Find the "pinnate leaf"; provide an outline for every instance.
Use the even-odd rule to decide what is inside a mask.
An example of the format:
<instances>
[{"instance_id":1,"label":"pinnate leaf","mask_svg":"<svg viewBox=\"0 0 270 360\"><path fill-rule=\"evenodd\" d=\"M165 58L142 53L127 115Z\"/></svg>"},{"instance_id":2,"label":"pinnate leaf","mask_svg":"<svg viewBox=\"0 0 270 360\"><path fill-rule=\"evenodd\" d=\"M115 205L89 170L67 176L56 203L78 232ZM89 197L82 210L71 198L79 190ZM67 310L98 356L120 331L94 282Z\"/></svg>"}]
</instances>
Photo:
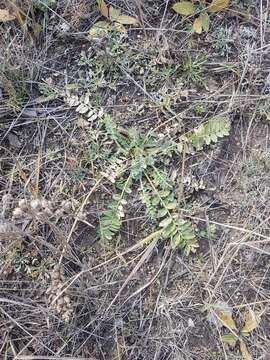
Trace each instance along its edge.
<instances>
[{"instance_id":1,"label":"pinnate leaf","mask_svg":"<svg viewBox=\"0 0 270 360\"><path fill-rule=\"evenodd\" d=\"M166 227L172 222L172 218L171 217L167 217L169 218L166 218L160 222L159 226L162 227Z\"/></svg>"},{"instance_id":2,"label":"pinnate leaf","mask_svg":"<svg viewBox=\"0 0 270 360\"><path fill-rule=\"evenodd\" d=\"M173 6L173 10L178 13L182 15L188 16L190 15L194 15L195 13L195 8L192 2L188 1L182 1L175 3Z\"/></svg>"},{"instance_id":3,"label":"pinnate leaf","mask_svg":"<svg viewBox=\"0 0 270 360\"><path fill-rule=\"evenodd\" d=\"M213 0L211 4L209 5L208 10L211 13L215 13L221 11L225 9L229 6L230 2L230 0Z\"/></svg>"},{"instance_id":4,"label":"pinnate leaf","mask_svg":"<svg viewBox=\"0 0 270 360\"><path fill-rule=\"evenodd\" d=\"M212 118L206 122L202 124L196 129L187 137L187 141L192 144L193 147L197 150L202 150L204 145L208 145L212 143L216 143L218 139L223 137L229 135L230 128L230 124L227 118L222 116L217 116Z\"/></svg>"},{"instance_id":5,"label":"pinnate leaf","mask_svg":"<svg viewBox=\"0 0 270 360\"><path fill-rule=\"evenodd\" d=\"M198 17L194 20L193 27L194 31L198 34L201 34L202 32L202 23L200 17Z\"/></svg>"}]
</instances>

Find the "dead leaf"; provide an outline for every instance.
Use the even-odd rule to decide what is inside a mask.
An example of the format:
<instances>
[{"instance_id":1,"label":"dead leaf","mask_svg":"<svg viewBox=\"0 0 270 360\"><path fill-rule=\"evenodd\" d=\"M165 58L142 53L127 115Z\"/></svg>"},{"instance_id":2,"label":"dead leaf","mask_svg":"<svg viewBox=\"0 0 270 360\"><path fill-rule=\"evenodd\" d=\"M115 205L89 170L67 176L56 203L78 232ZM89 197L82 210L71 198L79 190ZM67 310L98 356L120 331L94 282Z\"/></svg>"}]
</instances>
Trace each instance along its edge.
<instances>
[{"instance_id":1,"label":"dead leaf","mask_svg":"<svg viewBox=\"0 0 270 360\"><path fill-rule=\"evenodd\" d=\"M237 340L237 337L234 335L230 333L231 334L225 334L222 336L221 337L222 342L225 343L234 348L236 344Z\"/></svg>"},{"instance_id":2,"label":"dead leaf","mask_svg":"<svg viewBox=\"0 0 270 360\"><path fill-rule=\"evenodd\" d=\"M121 15L117 18L117 22L123 25L135 25L140 23L138 19L134 17L125 15Z\"/></svg>"},{"instance_id":3,"label":"dead leaf","mask_svg":"<svg viewBox=\"0 0 270 360\"><path fill-rule=\"evenodd\" d=\"M250 354L244 341L241 341L240 344L240 350L242 355L242 359L245 360L253 360L252 356Z\"/></svg>"},{"instance_id":4,"label":"dead leaf","mask_svg":"<svg viewBox=\"0 0 270 360\"><path fill-rule=\"evenodd\" d=\"M221 310L217 309L214 310L214 311L218 319L222 322L223 326L224 326L231 330L236 330L237 328L235 323L232 317L232 315Z\"/></svg>"},{"instance_id":5,"label":"dead leaf","mask_svg":"<svg viewBox=\"0 0 270 360\"><path fill-rule=\"evenodd\" d=\"M172 8L174 9L173 10L179 14L186 16L193 15L195 14L195 8L192 2L188 1L182 1L175 3Z\"/></svg>"},{"instance_id":6,"label":"dead leaf","mask_svg":"<svg viewBox=\"0 0 270 360\"><path fill-rule=\"evenodd\" d=\"M200 17L199 17L195 19L193 24L193 28L194 30L197 34L201 34L202 32L202 25Z\"/></svg>"},{"instance_id":7,"label":"dead leaf","mask_svg":"<svg viewBox=\"0 0 270 360\"><path fill-rule=\"evenodd\" d=\"M209 16L207 12L202 12L200 15L201 25L202 23L202 29L206 32L210 31L209 30L210 22Z\"/></svg>"},{"instance_id":8,"label":"dead leaf","mask_svg":"<svg viewBox=\"0 0 270 360\"><path fill-rule=\"evenodd\" d=\"M21 146L21 142L18 136L14 133L12 133L10 132L7 137L10 145L11 146L15 148L20 148Z\"/></svg>"},{"instance_id":9,"label":"dead leaf","mask_svg":"<svg viewBox=\"0 0 270 360\"><path fill-rule=\"evenodd\" d=\"M260 320L261 320L259 315L255 313L252 309L248 309L250 310L246 313L245 322L243 329L240 331L245 335L247 335L259 326Z\"/></svg>"},{"instance_id":10,"label":"dead leaf","mask_svg":"<svg viewBox=\"0 0 270 360\"><path fill-rule=\"evenodd\" d=\"M11 21L16 19L16 15L15 17L14 15L10 13L8 9L0 9L0 22L6 22Z\"/></svg>"},{"instance_id":11,"label":"dead leaf","mask_svg":"<svg viewBox=\"0 0 270 360\"><path fill-rule=\"evenodd\" d=\"M106 4L104 0L97 0L98 8L101 15L109 19L109 9Z\"/></svg>"},{"instance_id":12,"label":"dead leaf","mask_svg":"<svg viewBox=\"0 0 270 360\"><path fill-rule=\"evenodd\" d=\"M77 126L83 129L89 128L89 124L90 125L88 121L81 117L80 117L76 119L76 122Z\"/></svg>"},{"instance_id":13,"label":"dead leaf","mask_svg":"<svg viewBox=\"0 0 270 360\"><path fill-rule=\"evenodd\" d=\"M113 28L117 31L121 33L127 33L127 31L123 24L121 24L117 22L115 22Z\"/></svg>"},{"instance_id":14,"label":"dead leaf","mask_svg":"<svg viewBox=\"0 0 270 360\"><path fill-rule=\"evenodd\" d=\"M212 312L215 316L216 320L218 320L221 326L223 326L229 329L230 330L237 330L236 324L235 323L232 317L232 311L228 304L224 302L219 302L215 304L214 304L212 308Z\"/></svg>"},{"instance_id":15,"label":"dead leaf","mask_svg":"<svg viewBox=\"0 0 270 360\"><path fill-rule=\"evenodd\" d=\"M221 11L225 9L229 6L230 2L230 0L213 0L211 4L209 6L207 10L211 13L215 13Z\"/></svg>"}]
</instances>

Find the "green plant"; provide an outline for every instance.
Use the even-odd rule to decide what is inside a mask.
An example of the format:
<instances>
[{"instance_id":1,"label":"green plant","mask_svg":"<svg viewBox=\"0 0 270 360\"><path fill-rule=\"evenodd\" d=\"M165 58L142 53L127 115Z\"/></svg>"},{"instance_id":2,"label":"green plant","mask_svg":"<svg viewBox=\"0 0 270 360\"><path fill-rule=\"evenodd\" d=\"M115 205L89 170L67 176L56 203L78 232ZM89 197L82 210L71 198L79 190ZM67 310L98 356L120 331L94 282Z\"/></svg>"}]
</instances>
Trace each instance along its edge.
<instances>
[{"instance_id":1,"label":"green plant","mask_svg":"<svg viewBox=\"0 0 270 360\"><path fill-rule=\"evenodd\" d=\"M245 320L244 325L240 330L233 318L233 313L231 308L226 303L221 302L211 305L211 312L208 318L218 326L226 328L230 333L223 334L221 337L222 342L229 345L232 348L236 347L238 342L240 350L243 360L251 360L252 358L248 350L246 343L246 339L257 327L258 329L261 319L261 312L256 311L256 312L249 308L245 315Z\"/></svg>"},{"instance_id":2,"label":"green plant","mask_svg":"<svg viewBox=\"0 0 270 360\"><path fill-rule=\"evenodd\" d=\"M52 86L51 86L44 82L45 83L40 83L38 86L38 88L40 92L46 99L48 101L57 99L59 96L59 94L57 90Z\"/></svg>"},{"instance_id":3,"label":"green plant","mask_svg":"<svg viewBox=\"0 0 270 360\"><path fill-rule=\"evenodd\" d=\"M126 205L126 201L122 198L123 194L117 194L113 196L113 199L108 206L106 210L103 214L100 220L99 228L99 232L100 238L104 245L106 244L108 240L112 240L114 235L119 232L122 223L121 219L125 216L123 209L124 205Z\"/></svg>"},{"instance_id":4,"label":"green plant","mask_svg":"<svg viewBox=\"0 0 270 360\"><path fill-rule=\"evenodd\" d=\"M164 239L170 239L172 246L182 249L187 254L196 250L197 244L191 222L179 217L178 210L178 201L174 186L165 169L161 169L157 164L164 167L166 162L166 158L170 158L173 152L181 152L185 146L187 152L201 151L204 145L217 142L219 138L228 135L229 123L226 118L218 117L212 118L189 134L181 137L178 144L171 141L163 142L150 135L143 135L133 128L126 130L118 127L109 116L105 116L103 121L108 137L115 143L114 154L109 160L110 164L107 171L101 174L115 186L114 194L111 201L101 216L99 234L102 242L110 240L120 231L124 212L124 207L126 203L128 194L132 193L134 184L139 183L140 199L145 206L145 211L152 223L159 231L160 237Z\"/></svg>"},{"instance_id":5,"label":"green plant","mask_svg":"<svg viewBox=\"0 0 270 360\"><path fill-rule=\"evenodd\" d=\"M204 145L209 145L212 143L217 143L218 139L229 135L230 128L230 124L227 118L220 116L216 116L203 123L190 134L184 137L189 147L187 150L191 152L195 150L196 151L202 150Z\"/></svg>"},{"instance_id":6,"label":"green plant","mask_svg":"<svg viewBox=\"0 0 270 360\"><path fill-rule=\"evenodd\" d=\"M6 93L8 97L7 104L9 107L15 111L19 111L27 95L27 91L25 83L25 75L22 70L18 69L13 69L8 67L4 67L3 70L0 67L0 81L2 84L3 88Z\"/></svg>"},{"instance_id":7,"label":"green plant","mask_svg":"<svg viewBox=\"0 0 270 360\"><path fill-rule=\"evenodd\" d=\"M208 32L210 23L210 19L208 13L212 14L223 10L227 8L230 4L230 0L213 0L208 7L205 0L200 0L198 8L194 6L193 2L189 1L182 1L178 2L173 5L173 10L179 14L186 16L193 16L199 14L195 19L193 23L193 30L197 33L201 35L202 31Z\"/></svg>"},{"instance_id":8,"label":"green plant","mask_svg":"<svg viewBox=\"0 0 270 360\"><path fill-rule=\"evenodd\" d=\"M49 9L52 8L56 5L57 0L34 0L33 3L34 8L35 8L44 12L45 12Z\"/></svg>"},{"instance_id":9,"label":"green plant","mask_svg":"<svg viewBox=\"0 0 270 360\"><path fill-rule=\"evenodd\" d=\"M194 110L195 114L199 116L200 116L207 112L207 105L203 103L199 103L195 105Z\"/></svg>"},{"instance_id":10,"label":"green plant","mask_svg":"<svg viewBox=\"0 0 270 360\"><path fill-rule=\"evenodd\" d=\"M183 250L186 255L188 255L192 252L195 252L198 245L192 225L189 221L179 218L175 216L168 216L161 221L159 225L162 229L162 233L161 234L164 239L170 239L171 241L172 248L179 248Z\"/></svg>"},{"instance_id":11,"label":"green plant","mask_svg":"<svg viewBox=\"0 0 270 360\"><path fill-rule=\"evenodd\" d=\"M198 84L202 84L204 80L203 69L204 64L208 58L204 55L198 55L193 59L189 56L187 60L182 66L184 78L185 78L187 83L191 83L190 82Z\"/></svg>"},{"instance_id":12,"label":"green plant","mask_svg":"<svg viewBox=\"0 0 270 360\"><path fill-rule=\"evenodd\" d=\"M217 50L221 56L227 56L230 51L232 51L231 46L232 40L230 40L231 38L230 34L229 34L227 29L223 27L217 29L213 34L214 39L212 47Z\"/></svg>"}]
</instances>

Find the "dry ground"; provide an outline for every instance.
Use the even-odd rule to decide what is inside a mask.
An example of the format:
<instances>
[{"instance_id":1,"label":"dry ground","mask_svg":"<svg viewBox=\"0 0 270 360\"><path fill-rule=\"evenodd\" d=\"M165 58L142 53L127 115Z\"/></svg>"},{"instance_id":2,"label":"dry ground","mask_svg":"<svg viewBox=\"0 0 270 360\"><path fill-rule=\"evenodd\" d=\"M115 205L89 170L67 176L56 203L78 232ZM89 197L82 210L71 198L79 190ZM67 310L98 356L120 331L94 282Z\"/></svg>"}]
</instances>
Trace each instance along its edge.
<instances>
[{"instance_id":1,"label":"dry ground","mask_svg":"<svg viewBox=\"0 0 270 360\"><path fill-rule=\"evenodd\" d=\"M268 0L233 0L227 10L211 16L210 32L197 35L191 29L193 17L183 18L172 10L173 1L107 1L121 10L123 14L140 17L141 25L125 27L126 33L113 29L89 39L88 32L101 17L94 0L16 1L22 19L0 24L0 201L0 359L65 359L148 360L174 359L193 360L242 359L238 342L233 347L222 341L223 334L238 334L245 321L246 312L251 311L260 315L260 323L245 340L251 359L270 359L270 274L269 270L270 240L270 142L269 131L270 109L270 4ZM157 238L157 218L148 211L141 192L145 190L155 195L143 177L150 165L165 178L155 185L165 188L170 181L170 193L178 199L177 214L191 224L198 246L195 252L188 255L178 248L173 249L170 240ZM224 116L230 123L230 133L199 151L177 153L171 149L183 134L188 134L214 116ZM126 196L119 209L121 228L107 241L100 241L102 219L118 190ZM229 329L217 318L215 308L231 314L238 329ZM84 100L86 92L89 116L80 115L73 103ZM145 143L158 152L154 164L147 164ZM129 185L128 166L137 174ZM135 165L131 162L139 153L141 161ZM128 164L119 175L115 167ZM104 128L104 115L112 120Z\"/></svg>"}]
</instances>

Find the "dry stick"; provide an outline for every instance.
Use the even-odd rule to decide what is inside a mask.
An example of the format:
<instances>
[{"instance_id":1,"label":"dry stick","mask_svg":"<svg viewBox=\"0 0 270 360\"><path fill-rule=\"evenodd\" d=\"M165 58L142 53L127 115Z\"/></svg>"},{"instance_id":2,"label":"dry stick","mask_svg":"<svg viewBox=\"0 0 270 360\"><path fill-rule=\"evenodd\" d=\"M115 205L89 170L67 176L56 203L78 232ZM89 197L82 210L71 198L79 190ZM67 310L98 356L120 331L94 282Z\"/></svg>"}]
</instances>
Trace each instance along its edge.
<instances>
[{"instance_id":1,"label":"dry stick","mask_svg":"<svg viewBox=\"0 0 270 360\"><path fill-rule=\"evenodd\" d=\"M4 303L11 304L19 306L23 306L28 307L35 308L37 307L24 303L20 302L5 298L0 298L0 303Z\"/></svg>"},{"instance_id":2,"label":"dry stick","mask_svg":"<svg viewBox=\"0 0 270 360\"><path fill-rule=\"evenodd\" d=\"M19 356L15 356L14 360L97 360L96 358L90 357L85 358L79 357L72 357L74 356L69 357L63 356L65 357L53 356L44 356L40 355L36 356L32 356L26 355L28 356L20 355Z\"/></svg>"},{"instance_id":3,"label":"dry stick","mask_svg":"<svg viewBox=\"0 0 270 360\"><path fill-rule=\"evenodd\" d=\"M270 298L269 300L265 300L257 301L249 303L238 305L231 306L233 307L231 308L239 309L247 307L250 307L254 305L257 305L261 304L268 303L270 302Z\"/></svg>"},{"instance_id":4,"label":"dry stick","mask_svg":"<svg viewBox=\"0 0 270 360\"><path fill-rule=\"evenodd\" d=\"M156 34L156 39L157 43L159 41L159 37L160 37L163 25L163 24L165 17L167 11L168 5L169 0L166 0L165 8L163 14L160 25L159 29Z\"/></svg>"},{"instance_id":5,"label":"dry stick","mask_svg":"<svg viewBox=\"0 0 270 360\"><path fill-rule=\"evenodd\" d=\"M256 232L251 231L247 234L241 239L240 240L237 245L232 248L230 243L227 245L220 260L219 261L215 270L211 275L206 285L206 287L209 285L219 269L223 263L226 255L229 253L230 247L231 249L231 255L218 281L217 282L213 291L214 292L217 288L222 280L223 277L232 262L237 254L240 248L244 241ZM261 226L269 221L270 217L269 217L263 221L259 226ZM211 298L213 297L212 295Z\"/></svg>"},{"instance_id":6,"label":"dry stick","mask_svg":"<svg viewBox=\"0 0 270 360\"><path fill-rule=\"evenodd\" d=\"M183 200L184 205L187 205L185 204L184 189L184 174L185 168L186 150L186 145L184 142L182 158L181 175L179 179L178 192L178 202L179 208L181 203Z\"/></svg>"},{"instance_id":7,"label":"dry stick","mask_svg":"<svg viewBox=\"0 0 270 360\"><path fill-rule=\"evenodd\" d=\"M95 270L112 262L131 252L136 250L142 246L146 245L147 244L156 238L161 234L161 230L159 230L152 233L138 242L134 245L121 253L103 262L102 263L91 268L86 269L81 271L77 274L70 280L67 281L62 285L66 285L62 290L54 299L52 302L52 304L66 291L80 276L88 272Z\"/></svg>"},{"instance_id":8,"label":"dry stick","mask_svg":"<svg viewBox=\"0 0 270 360\"><path fill-rule=\"evenodd\" d=\"M67 281L64 285L66 284L68 285L64 288L62 290L54 300L53 302L57 300L79 277L87 272L95 270L114 261L131 252L148 243L157 237L161 234L162 230L157 231L152 233L131 247L124 251L118 255L111 258L100 264L95 266L95 267L83 270L74 276L71 281ZM270 238L259 233L255 231L253 231L232 225L228 224L224 224L217 222L190 215L185 215L189 218L205 222L208 222L220 226L247 233L247 238L252 235L254 235L266 239L270 242ZM218 263L216 271L217 271L222 263ZM190 211L185 209L180 210L186 213ZM211 281L214 275L212 275L210 281ZM268 222L268 219L264 220ZM229 244L230 247L233 244Z\"/></svg>"},{"instance_id":9,"label":"dry stick","mask_svg":"<svg viewBox=\"0 0 270 360\"><path fill-rule=\"evenodd\" d=\"M116 301L117 299L120 295L129 282L137 272L143 264L148 258L152 252L158 240L156 237L150 244L138 262L126 279L124 283L114 298L111 302L106 310L106 314L108 311Z\"/></svg>"},{"instance_id":10,"label":"dry stick","mask_svg":"<svg viewBox=\"0 0 270 360\"><path fill-rule=\"evenodd\" d=\"M36 162L35 169L35 173L34 190L34 197L37 198L38 198L39 192L39 184L40 174L41 158L42 158L41 153L41 148L39 148L38 151Z\"/></svg>"},{"instance_id":11,"label":"dry stick","mask_svg":"<svg viewBox=\"0 0 270 360\"><path fill-rule=\"evenodd\" d=\"M157 272L156 273L152 278L152 279L138 289L125 300L122 304L123 305L132 298L140 293L145 289L151 285L156 279L162 270L166 262L168 254L171 249L169 246L167 246L165 254L163 255L163 259L161 264Z\"/></svg>"},{"instance_id":12,"label":"dry stick","mask_svg":"<svg viewBox=\"0 0 270 360\"><path fill-rule=\"evenodd\" d=\"M259 233L254 230L250 230L236 226L228 224L222 223L217 222L212 220L202 218L186 214L185 216L191 219L192 219L208 223L214 224L219 226L246 233L251 236L252 235L254 235L262 238L266 240L264 241L270 241L270 237L264 235ZM186 213L190 211L189 210L183 209L180 210L184 212ZM233 242L235 243L231 243L231 245L237 244L240 242ZM268 220L268 219L261 224L260 225L260 226Z\"/></svg>"},{"instance_id":13,"label":"dry stick","mask_svg":"<svg viewBox=\"0 0 270 360\"><path fill-rule=\"evenodd\" d=\"M78 215L84 208L86 205L90 197L93 193L95 191L96 191L99 186L100 185L103 178L104 177L101 177L92 188L85 198L77 213L77 215L74 221L70 231L66 240L66 242L63 248L62 253L59 260L59 265L60 265L62 261L64 256L64 251L65 253L68 244L76 227L79 220Z\"/></svg>"},{"instance_id":14,"label":"dry stick","mask_svg":"<svg viewBox=\"0 0 270 360\"><path fill-rule=\"evenodd\" d=\"M53 351L43 343L35 336L33 335L29 332L21 325L20 324L17 320L12 317L1 307L0 308L1 313L2 313L9 318L9 320L15 324L30 337L35 339L38 343L44 347L44 348L52 353L53 353Z\"/></svg>"},{"instance_id":15,"label":"dry stick","mask_svg":"<svg viewBox=\"0 0 270 360\"><path fill-rule=\"evenodd\" d=\"M136 3L138 8L139 14L139 16L138 17L140 22L142 26L145 37L146 37L145 23L144 18L144 13L142 7L141 0L135 0Z\"/></svg>"}]
</instances>

